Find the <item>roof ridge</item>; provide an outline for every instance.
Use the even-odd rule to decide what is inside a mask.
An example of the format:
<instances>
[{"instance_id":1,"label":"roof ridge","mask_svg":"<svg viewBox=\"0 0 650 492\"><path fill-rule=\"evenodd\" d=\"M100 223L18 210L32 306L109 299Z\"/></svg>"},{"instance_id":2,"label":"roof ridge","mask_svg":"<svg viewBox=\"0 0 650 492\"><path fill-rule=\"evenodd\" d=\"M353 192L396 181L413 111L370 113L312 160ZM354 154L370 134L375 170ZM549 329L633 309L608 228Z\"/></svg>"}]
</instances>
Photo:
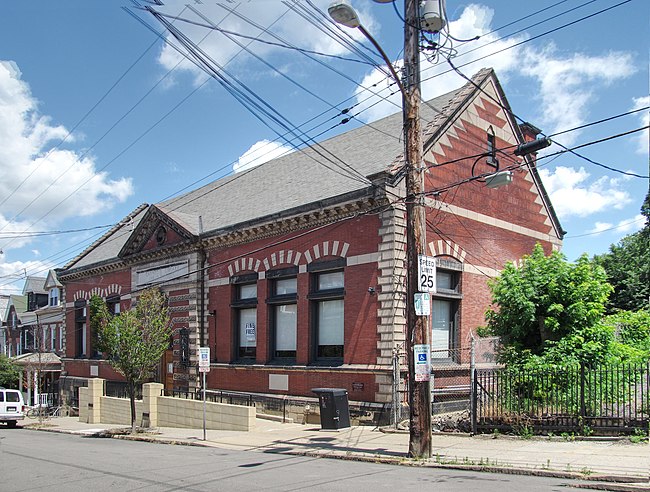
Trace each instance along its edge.
<instances>
[{"instance_id":1,"label":"roof ridge","mask_svg":"<svg viewBox=\"0 0 650 492\"><path fill-rule=\"evenodd\" d=\"M117 223L110 229L96 240L94 242L66 264L63 268L65 270L69 269L77 262L87 255L130 221L142 211L150 206L148 203L142 203L129 214Z\"/></svg>"}]
</instances>

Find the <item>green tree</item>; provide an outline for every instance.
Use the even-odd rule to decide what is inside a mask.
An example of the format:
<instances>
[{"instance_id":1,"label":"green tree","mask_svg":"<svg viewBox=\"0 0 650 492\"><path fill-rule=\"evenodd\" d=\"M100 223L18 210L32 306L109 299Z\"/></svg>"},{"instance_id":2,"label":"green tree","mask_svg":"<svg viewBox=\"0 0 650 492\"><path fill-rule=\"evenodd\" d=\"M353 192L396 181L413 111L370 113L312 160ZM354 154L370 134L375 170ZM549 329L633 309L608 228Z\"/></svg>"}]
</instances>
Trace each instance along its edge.
<instances>
[{"instance_id":1,"label":"green tree","mask_svg":"<svg viewBox=\"0 0 650 492\"><path fill-rule=\"evenodd\" d=\"M519 264L509 263L498 277L490 282L493 307L486 312L487 332L500 337L503 347L500 360L507 363L519 363L552 349L560 357L561 352L584 362L596 362L612 340L611 330L600 328L599 323L605 310L605 304L612 288L607 282L604 270L584 255L574 263L569 263L561 252L553 252L546 257L542 248L538 243L530 255L524 257Z\"/></svg>"},{"instance_id":2,"label":"green tree","mask_svg":"<svg viewBox=\"0 0 650 492\"><path fill-rule=\"evenodd\" d=\"M602 255L595 256L594 260L606 270L609 283L613 285L614 291L607 305L607 313L614 313L620 310L635 311L642 309L648 309L650 305L650 193L649 192L640 211L646 219L644 227L639 231L625 237L617 244L610 246L609 252Z\"/></svg>"},{"instance_id":3,"label":"green tree","mask_svg":"<svg viewBox=\"0 0 650 492\"><path fill-rule=\"evenodd\" d=\"M12 363L11 359L4 355L5 354L0 354L0 387L11 388L17 388L19 380L20 374L20 370Z\"/></svg>"},{"instance_id":4,"label":"green tree","mask_svg":"<svg viewBox=\"0 0 650 492\"><path fill-rule=\"evenodd\" d=\"M168 347L171 334L171 322L165 296L157 289L148 289L139 296L135 307L118 315L111 315L102 299L95 296L90 301L91 327L96 333L96 338L99 350L103 352L114 369L125 377L130 402L132 433L136 432L135 392L137 387L153 375L164 352Z\"/></svg>"},{"instance_id":5,"label":"green tree","mask_svg":"<svg viewBox=\"0 0 650 492\"><path fill-rule=\"evenodd\" d=\"M615 342L611 348L610 359L613 362L638 363L646 363L650 358L650 310L640 310L635 312L625 311L620 311L613 315L608 316L604 318L602 323L614 332L615 336Z\"/></svg>"}]
</instances>

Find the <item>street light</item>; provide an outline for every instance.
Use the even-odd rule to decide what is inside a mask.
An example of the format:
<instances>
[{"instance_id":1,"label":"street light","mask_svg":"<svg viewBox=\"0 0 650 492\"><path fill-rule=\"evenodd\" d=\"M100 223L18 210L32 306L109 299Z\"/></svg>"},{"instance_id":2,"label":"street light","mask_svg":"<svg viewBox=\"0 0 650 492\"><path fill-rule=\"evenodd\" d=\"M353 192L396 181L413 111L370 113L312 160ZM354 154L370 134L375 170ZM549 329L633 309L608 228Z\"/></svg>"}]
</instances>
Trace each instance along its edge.
<instances>
[{"instance_id":1,"label":"street light","mask_svg":"<svg viewBox=\"0 0 650 492\"><path fill-rule=\"evenodd\" d=\"M337 23L350 28L356 28L370 41L382 57L398 87L403 96L407 96L400 77L396 73L392 63L380 45L368 31L363 27L355 10L346 1L339 1L331 4L328 9L329 16ZM377 3L388 3L376 0Z\"/></svg>"},{"instance_id":2,"label":"street light","mask_svg":"<svg viewBox=\"0 0 650 492\"><path fill-rule=\"evenodd\" d=\"M328 8L328 12L331 18L337 23L350 28L358 28L361 24L358 16L355 10L347 3L342 1L332 3Z\"/></svg>"},{"instance_id":3,"label":"street light","mask_svg":"<svg viewBox=\"0 0 650 492\"><path fill-rule=\"evenodd\" d=\"M419 108L420 102L419 25L419 0L404 0L404 63L405 83L396 73L394 67L381 47L362 25L354 9L347 2L337 1L330 5L328 12L334 21L348 27L359 29L380 53L402 94L406 177L406 236L407 282L406 314L407 320L406 344L408 361L410 418L409 423L409 456L416 458L430 458L432 453L431 410L431 397L429 375L424 378L416 378L414 355L414 346L430 346L430 335L426 316L417 316L415 309L415 298L417 293L419 256L425 253L426 238L424 196L423 197L424 180L423 151Z\"/></svg>"}]
</instances>

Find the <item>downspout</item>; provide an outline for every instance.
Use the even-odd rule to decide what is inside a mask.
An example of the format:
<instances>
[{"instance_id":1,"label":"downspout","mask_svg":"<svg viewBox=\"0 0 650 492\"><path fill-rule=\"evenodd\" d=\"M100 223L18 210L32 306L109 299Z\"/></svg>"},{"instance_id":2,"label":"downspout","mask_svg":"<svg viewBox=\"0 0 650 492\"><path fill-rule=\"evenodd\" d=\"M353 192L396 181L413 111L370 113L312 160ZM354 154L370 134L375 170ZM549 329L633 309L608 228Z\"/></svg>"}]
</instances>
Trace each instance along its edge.
<instances>
[{"instance_id":1,"label":"downspout","mask_svg":"<svg viewBox=\"0 0 650 492\"><path fill-rule=\"evenodd\" d=\"M200 322L199 326L200 330L200 341L199 346L201 347L205 346L205 301L205 268L207 257L205 252L202 246L199 251L200 263L200 273L199 277L200 285Z\"/></svg>"},{"instance_id":2,"label":"downspout","mask_svg":"<svg viewBox=\"0 0 650 492\"><path fill-rule=\"evenodd\" d=\"M200 272L199 276L200 288L199 287L200 294L200 299L199 314L200 318L199 329L199 347L203 347L205 342L205 269L207 258L202 242L203 229L202 216L199 216L199 256Z\"/></svg>"}]
</instances>

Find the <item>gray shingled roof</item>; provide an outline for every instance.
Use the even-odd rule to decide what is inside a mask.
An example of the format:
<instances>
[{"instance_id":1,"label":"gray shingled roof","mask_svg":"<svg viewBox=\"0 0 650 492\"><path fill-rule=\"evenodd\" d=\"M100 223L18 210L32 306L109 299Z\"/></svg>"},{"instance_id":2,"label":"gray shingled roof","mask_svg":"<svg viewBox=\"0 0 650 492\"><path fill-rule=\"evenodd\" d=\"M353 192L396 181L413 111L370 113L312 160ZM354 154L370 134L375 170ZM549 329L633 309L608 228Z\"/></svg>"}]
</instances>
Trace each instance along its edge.
<instances>
[{"instance_id":1,"label":"gray shingled roof","mask_svg":"<svg viewBox=\"0 0 650 492\"><path fill-rule=\"evenodd\" d=\"M7 319L8 312L8 308L10 299L9 295L0 295L0 325L5 323Z\"/></svg>"},{"instance_id":2,"label":"gray shingled roof","mask_svg":"<svg viewBox=\"0 0 650 492\"><path fill-rule=\"evenodd\" d=\"M370 186L369 177L393 169L395 162L401 159L404 151L402 113L396 113L367 125L364 125L326 140L317 145L280 157L246 171L222 178L181 196L156 204L159 208L192 233L198 234L200 216L204 233L215 232L264 217L364 190ZM75 269L114 260L147 210L144 204L134 211L128 224L115 227L68 264L64 269ZM462 87L429 101L420 108L423 129L450 103Z\"/></svg>"},{"instance_id":3,"label":"gray shingled roof","mask_svg":"<svg viewBox=\"0 0 650 492\"><path fill-rule=\"evenodd\" d=\"M46 279L45 277L28 276L25 281L23 289L23 295L30 293L41 294L46 294L47 292L44 287Z\"/></svg>"},{"instance_id":4,"label":"gray shingled roof","mask_svg":"<svg viewBox=\"0 0 650 492\"><path fill-rule=\"evenodd\" d=\"M369 184L367 177L390 170L393 164L403 153L402 114L398 113L331 138L315 146L286 155L251 169L216 181L182 196L162 202L159 206L162 210L179 212L187 216L201 217L204 232L217 231L260 218L368 188ZM430 101L429 105L439 111L451 101L458 89ZM424 104L421 108L422 125L432 120L437 112Z\"/></svg>"},{"instance_id":5,"label":"gray shingled roof","mask_svg":"<svg viewBox=\"0 0 650 492\"><path fill-rule=\"evenodd\" d=\"M118 254L145 214L148 206L147 204L142 204L129 215L100 238L65 266L64 269L75 268L81 268L111 260L117 258Z\"/></svg>"}]
</instances>

